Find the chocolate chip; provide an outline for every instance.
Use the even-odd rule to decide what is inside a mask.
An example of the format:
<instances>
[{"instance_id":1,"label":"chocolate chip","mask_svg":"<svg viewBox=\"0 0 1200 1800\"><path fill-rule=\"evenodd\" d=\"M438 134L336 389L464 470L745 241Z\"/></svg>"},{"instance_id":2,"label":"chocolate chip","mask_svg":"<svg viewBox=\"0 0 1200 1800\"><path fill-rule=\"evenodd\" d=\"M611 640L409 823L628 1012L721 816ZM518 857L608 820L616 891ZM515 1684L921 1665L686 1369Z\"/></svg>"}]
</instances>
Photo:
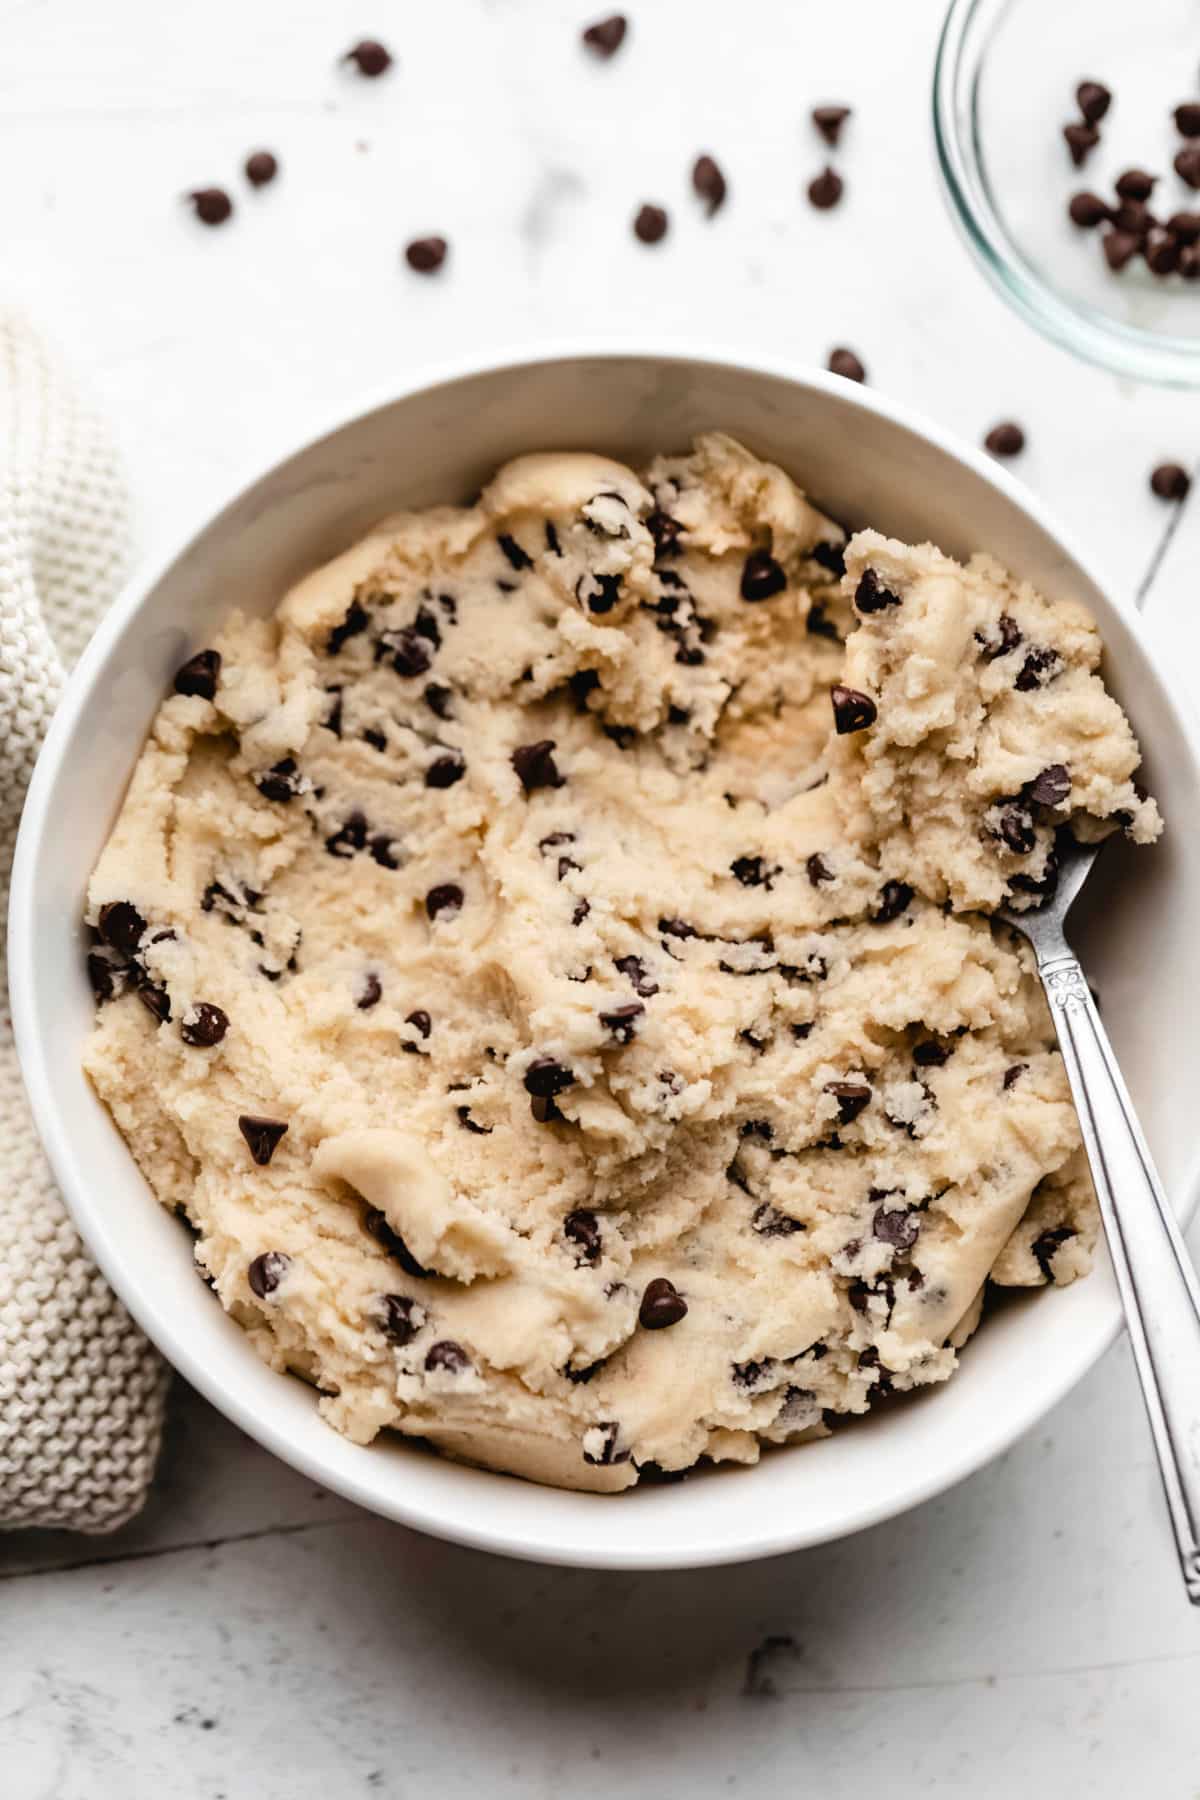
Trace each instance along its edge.
<instances>
[{"instance_id":1,"label":"chocolate chip","mask_svg":"<svg viewBox=\"0 0 1200 1800\"><path fill-rule=\"evenodd\" d=\"M792 1023L790 1027L791 1034L795 1041L804 1041L812 1033L814 1021Z\"/></svg>"},{"instance_id":2,"label":"chocolate chip","mask_svg":"<svg viewBox=\"0 0 1200 1800\"><path fill-rule=\"evenodd\" d=\"M245 176L252 186L257 188L268 184L275 179L278 172L278 162L276 156L269 151L262 150L251 153L245 160L244 169Z\"/></svg>"},{"instance_id":3,"label":"chocolate chip","mask_svg":"<svg viewBox=\"0 0 1200 1800\"><path fill-rule=\"evenodd\" d=\"M1002 1090L1007 1091L1013 1086L1023 1073L1027 1071L1028 1065L1024 1063L1020 1063L1010 1066L1005 1072L1002 1084Z\"/></svg>"},{"instance_id":4,"label":"chocolate chip","mask_svg":"<svg viewBox=\"0 0 1200 1800\"><path fill-rule=\"evenodd\" d=\"M1200 137L1200 103L1188 102L1180 105L1175 109L1173 115L1176 128L1181 135L1187 138Z\"/></svg>"},{"instance_id":5,"label":"chocolate chip","mask_svg":"<svg viewBox=\"0 0 1200 1800\"><path fill-rule=\"evenodd\" d=\"M932 1067L941 1066L947 1061L950 1051L947 1047L933 1040L924 1040L914 1046L912 1054L914 1063L921 1067Z\"/></svg>"},{"instance_id":6,"label":"chocolate chip","mask_svg":"<svg viewBox=\"0 0 1200 1800\"><path fill-rule=\"evenodd\" d=\"M532 559L515 539L509 534L498 534L497 544L511 568L519 573L534 566Z\"/></svg>"},{"instance_id":7,"label":"chocolate chip","mask_svg":"<svg viewBox=\"0 0 1200 1800\"><path fill-rule=\"evenodd\" d=\"M384 74L391 65L393 60L390 53L383 44L373 40L363 40L354 45L341 59L342 63L353 62L364 77L376 78Z\"/></svg>"},{"instance_id":8,"label":"chocolate chip","mask_svg":"<svg viewBox=\"0 0 1200 1800\"><path fill-rule=\"evenodd\" d=\"M633 227L636 236L643 244L652 245L659 243L667 234L669 222L667 212L660 206L653 204L643 204L635 217Z\"/></svg>"},{"instance_id":9,"label":"chocolate chip","mask_svg":"<svg viewBox=\"0 0 1200 1800\"><path fill-rule=\"evenodd\" d=\"M554 740L547 739L519 747L512 753L510 760L525 793L547 788L558 788L564 785L565 779L556 765L553 754L556 745Z\"/></svg>"},{"instance_id":10,"label":"chocolate chip","mask_svg":"<svg viewBox=\"0 0 1200 1800\"><path fill-rule=\"evenodd\" d=\"M532 1116L535 1122L542 1124L563 1120L563 1115L552 1097L536 1095L531 1098L530 1108Z\"/></svg>"},{"instance_id":11,"label":"chocolate chip","mask_svg":"<svg viewBox=\"0 0 1200 1800\"><path fill-rule=\"evenodd\" d=\"M627 20L623 15L615 14L588 27L582 33L582 41L595 54L605 59L614 55L624 40L627 30Z\"/></svg>"},{"instance_id":12,"label":"chocolate chip","mask_svg":"<svg viewBox=\"0 0 1200 1800\"><path fill-rule=\"evenodd\" d=\"M582 1449L583 1460L594 1466L606 1466L630 1460L630 1451L617 1451L619 1428L618 1424L610 1421L596 1424L590 1428L585 1437L600 1434L599 1441L594 1452Z\"/></svg>"},{"instance_id":13,"label":"chocolate chip","mask_svg":"<svg viewBox=\"0 0 1200 1800\"><path fill-rule=\"evenodd\" d=\"M341 827L325 841L325 848L328 854L342 860L348 860L366 847L367 821L363 813L357 811L348 815Z\"/></svg>"},{"instance_id":14,"label":"chocolate chip","mask_svg":"<svg viewBox=\"0 0 1200 1800\"><path fill-rule=\"evenodd\" d=\"M1105 232L1102 241L1103 251L1108 265L1112 271L1119 272L1129 263L1139 248L1139 240L1136 235L1127 231L1113 229Z\"/></svg>"},{"instance_id":15,"label":"chocolate chip","mask_svg":"<svg viewBox=\"0 0 1200 1800\"><path fill-rule=\"evenodd\" d=\"M259 793L266 799L275 803L286 804L300 792L302 780L296 761L293 757L286 757L267 770L254 774L252 780Z\"/></svg>"},{"instance_id":16,"label":"chocolate chip","mask_svg":"<svg viewBox=\"0 0 1200 1800\"><path fill-rule=\"evenodd\" d=\"M1030 854L1037 844L1037 838L1033 817L1026 807L1014 803L1006 806L1000 811L996 828L1005 845L1013 854L1022 856Z\"/></svg>"},{"instance_id":17,"label":"chocolate chip","mask_svg":"<svg viewBox=\"0 0 1200 1800\"><path fill-rule=\"evenodd\" d=\"M1154 228L1147 234L1142 251L1147 267L1157 276L1164 277L1174 272L1178 266L1182 249L1172 235L1164 229Z\"/></svg>"},{"instance_id":18,"label":"chocolate chip","mask_svg":"<svg viewBox=\"0 0 1200 1800\"><path fill-rule=\"evenodd\" d=\"M855 1280L847 1290L847 1298L852 1308L859 1313L865 1313L871 1291L867 1284L860 1280Z\"/></svg>"},{"instance_id":19,"label":"chocolate chip","mask_svg":"<svg viewBox=\"0 0 1200 1800\"><path fill-rule=\"evenodd\" d=\"M446 789L454 785L462 779L466 771L465 762L459 752L452 752L439 757L426 769L424 780L426 787L437 789Z\"/></svg>"},{"instance_id":20,"label":"chocolate chip","mask_svg":"<svg viewBox=\"0 0 1200 1800\"><path fill-rule=\"evenodd\" d=\"M602 1243L599 1223L595 1213L587 1209L576 1209L567 1215L563 1224L563 1234L577 1249L576 1264L595 1264L602 1254Z\"/></svg>"},{"instance_id":21,"label":"chocolate chip","mask_svg":"<svg viewBox=\"0 0 1200 1800\"><path fill-rule=\"evenodd\" d=\"M750 887L766 885L770 887L770 877L761 856L757 855L738 857L730 866L730 871L740 884Z\"/></svg>"},{"instance_id":22,"label":"chocolate chip","mask_svg":"<svg viewBox=\"0 0 1200 1800\"><path fill-rule=\"evenodd\" d=\"M572 925L577 927L590 915L590 904L586 899L582 899L577 902L572 915Z\"/></svg>"},{"instance_id":23,"label":"chocolate chip","mask_svg":"<svg viewBox=\"0 0 1200 1800\"><path fill-rule=\"evenodd\" d=\"M918 1237L920 1226L919 1218L907 1209L889 1209L881 1204L874 1214L872 1230L875 1237L901 1251L910 1249Z\"/></svg>"},{"instance_id":24,"label":"chocolate chip","mask_svg":"<svg viewBox=\"0 0 1200 1800\"><path fill-rule=\"evenodd\" d=\"M379 976L373 972L368 972L363 978L355 1004L359 1010L370 1010L378 1003L382 996L382 986Z\"/></svg>"},{"instance_id":25,"label":"chocolate chip","mask_svg":"<svg viewBox=\"0 0 1200 1800\"><path fill-rule=\"evenodd\" d=\"M358 601L354 600L350 605L341 623L332 629L326 642L326 654L332 656L338 655L347 641L367 629L369 621L368 614Z\"/></svg>"},{"instance_id":26,"label":"chocolate chip","mask_svg":"<svg viewBox=\"0 0 1200 1800\"><path fill-rule=\"evenodd\" d=\"M813 108L811 114L812 122L824 140L832 147L836 147L839 141L843 125L851 115L851 108L843 105L822 105Z\"/></svg>"},{"instance_id":27,"label":"chocolate chip","mask_svg":"<svg viewBox=\"0 0 1200 1800\"><path fill-rule=\"evenodd\" d=\"M556 1061L551 1057L543 1056L535 1059L528 1067L523 1078L525 1090L536 1098L552 1099L573 1085L576 1079L574 1072L567 1066Z\"/></svg>"},{"instance_id":28,"label":"chocolate chip","mask_svg":"<svg viewBox=\"0 0 1200 1800\"><path fill-rule=\"evenodd\" d=\"M1002 458L1009 458L1020 454L1025 446L1025 434L1019 425L1011 421L1005 421L992 428L987 434L984 441L985 447L992 455Z\"/></svg>"},{"instance_id":29,"label":"chocolate chip","mask_svg":"<svg viewBox=\"0 0 1200 1800\"><path fill-rule=\"evenodd\" d=\"M468 1105L463 1104L456 1107L456 1112L459 1125L468 1132L477 1135L491 1135L495 1127L481 1125L472 1116ZM414 1046L404 1046L409 1049Z\"/></svg>"},{"instance_id":30,"label":"chocolate chip","mask_svg":"<svg viewBox=\"0 0 1200 1800\"><path fill-rule=\"evenodd\" d=\"M1190 245L1200 238L1200 212L1179 211L1173 214L1166 222L1166 228L1182 245Z\"/></svg>"},{"instance_id":31,"label":"chocolate chip","mask_svg":"<svg viewBox=\"0 0 1200 1800\"><path fill-rule=\"evenodd\" d=\"M1016 690L1024 692L1033 691L1043 686L1061 672L1063 666L1060 656L1052 649L1036 647L1029 651L1014 683Z\"/></svg>"},{"instance_id":32,"label":"chocolate chip","mask_svg":"<svg viewBox=\"0 0 1200 1800\"><path fill-rule=\"evenodd\" d=\"M809 882L815 889L822 884L832 883L835 879L834 872L829 868L821 854L815 853L808 857L806 864L806 871Z\"/></svg>"},{"instance_id":33,"label":"chocolate chip","mask_svg":"<svg viewBox=\"0 0 1200 1800\"><path fill-rule=\"evenodd\" d=\"M432 920L443 915L453 916L461 909L465 898L463 889L456 883L442 883L429 890L425 898L425 908L428 918Z\"/></svg>"},{"instance_id":34,"label":"chocolate chip","mask_svg":"<svg viewBox=\"0 0 1200 1800\"><path fill-rule=\"evenodd\" d=\"M885 882L880 891L879 901L871 915L872 922L876 924L885 924L893 921L906 911L914 896L914 890L909 884L893 879Z\"/></svg>"},{"instance_id":35,"label":"chocolate chip","mask_svg":"<svg viewBox=\"0 0 1200 1800\"><path fill-rule=\"evenodd\" d=\"M325 692L333 698L329 711L322 722L323 728L329 730L338 740L342 737L343 717L343 689L339 686L326 688Z\"/></svg>"},{"instance_id":36,"label":"chocolate chip","mask_svg":"<svg viewBox=\"0 0 1200 1800\"><path fill-rule=\"evenodd\" d=\"M409 268L424 275L430 275L440 270L448 254L448 241L438 234L412 240L405 245L404 256Z\"/></svg>"},{"instance_id":37,"label":"chocolate chip","mask_svg":"<svg viewBox=\"0 0 1200 1800\"><path fill-rule=\"evenodd\" d=\"M872 1089L866 1084L842 1081L835 1081L824 1084L823 1091L832 1095L837 1100L839 1124L848 1124L858 1117L868 1105L872 1097Z\"/></svg>"},{"instance_id":38,"label":"chocolate chip","mask_svg":"<svg viewBox=\"0 0 1200 1800\"><path fill-rule=\"evenodd\" d=\"M253 1259L247 1270L248 1283L253 1293L260 1299L266 1298L278 1288L292 1260L283 1252L268 1251Z\"/></svg>"},{"instance_id":39,"label":"chocolate chip","mask_svg":"<svg viewBox=\"0 0 1200 1800\"><path fill-rule=\"evenodd\" d=\"M637 1020L646 1012L642 1002L631 1002L618 1007L611 1011L599 1014L600 1023L607 1030L622 1044L627 1045L633 1041Z\"/></svg>"},{"instance_id":40,"label":"chocolate chip","mask_svg":"<svg viewBox=\"0 0 1200 1800\"><path fill-rule=\"evenodd\" d=\"M213 1047L223 1039L228 1029L229 1019L225 1012L215 1004L200 1002L188 1008L181 1021L180 1030L184 1042L193 1047Z\"/></svg>"},{"instance_id":41,"label":"chocolate chip","mask_svg":"<svg viewBox=\"0 0 1200 1800\"><path fill-rule=\"evenodd\" d=\"M758 1235L768 1238L775 1238L793 1235L804 1230L804 1225L768 1202L763 1202L756 1209L751 1219L751 1227Z\"/></svg>"},{"instance_id":42,"label":"chocolate chip","mask_svg":"<svg viewBox=\"0 0 1200 1800\"><path fill-rule=\"evenodd\" d=\"M248 1146L254 1162L260 1166L267 1166L271 1161L278 1144L289 1128L287 1123L252 1115L241 1115L238 1119L238 1127Z\"/></svg>"},{"instance_id":43,"label":"chocolate chip","mask_svg":"<svg viewBox=\"0 0 1200 1800\"><path fill-rule=\"evenodd\" d=\"M1134 167L1123 172L1115 182L1115 191L1124 200L1143 202L1149 199L1156 184L1157 178L1145 170Z\"/></svg>"},{"instance_id":44,"label":"chocolate chip","mask_svg":"<svg viewBox=\"0 0 1200 1800\"><path fill-rule=\"evenodd\" d=\"M874 570L868 567L863 572L855 592L855 604L859 612L869 615L902 604L901 596L884 585Z\"/></svg>"},{"instance_id":45,"label":"chocolate chip","mask_svg":"<svg viewBox=\"0 0 1200 1800\"><path fill-rule=\"evenodd\" d=\"M378 1323L385 1336L400 1348L410 1343L427 1321L428 1315L426 1309L418 1302L406 1295L390 1294L380 1297Z\"/></svg>"},{"instance_id":46,"label":"chocolate chip","mask_svg":"<svg viewBox=\"0 0 1200 1800\"><path fill-rule=\"evenodd\" d=\"M823 542L815 544L809 553L812 559L838 580L846 573L844 549L844 545Z\"/></svg>"},{"instance_id":47,"label":"chocolate chip","mask_svg":"<svg viewBox=\"0 0 1200 1800\"><path fill-rule=\"evenodd\" d=\"M379 643L380 650L389 660L396 673L405 678L412 678L428 671L432 662L432 652L428 638L414 626L382 634Z\"/></svg>"},{"instance_id":48,"label":"chocolate chip","mask_svg":"<svg viewBox=\"0 0 1200 1800\"><path fill-rule=\"evenodd\" d=\"M146 928L145 919L130 902L120 901L105 904L100 909L97 928L103 940L126 958L133 958Z\"/></svg>"},{"instance_id":49,"label":"chocolate chip","mask_svg":"<svg viewBox=\"0 0 1200 1800\"><path fill-rule=\"evenodd\" d=\"M1189 146L1176 154L1173 165L1176 172L1187 185L1194 189L1200 189L1200 146Z\"/></svg>"},{"instance_id":50,"label":"chocolate chip","mask_svg":"<svg viewBox=\"0 0 1200 1800\"><path fill-rule=\"evenodd\" d=\"M859 383L866 382L866 373L865 366L855 352L845 347L836 347L830 353L827 364L828 370L840 376Z\"/></svg>"},{"instance_id":51,"label":"chocolate chip","mask_svg":"<svg viewBox=\"0 0 1200 1800\"><path fill-rule=\"evenodd\" d=\"M1047 766L1025 789L1028 799L1038 805L1053 809L1061 807L1069 795L1071 788L1071 778L1068 768L1060 763Z\"/></svg>"},{"instance_id":52,"label":"chocolate chip","mask_svg":"<svg viewBox=\"0 0 1200 1800\"><path fill-rule=\"evenodd\" d=\"M1150 486L1155 495L1165 500L1179 502L1186 498L1190 490L1191 479L1186 469L1176 463L1164 463L1155 468L1150 477Z\"/></svg>"},{"instance_id":53,"label":"chocolate chip","mask_svg":"<svg viewBox=\"0 0 1200 1800\"><path fill-rule=\"evenodd\" d=\"M1069 216L1074 224L1084 229L1091 229L1110 218L1110 209L1108 205L1101 197L1090 191L1081 191L1072 196L1068 208Z\"/></svg>"},{"instance_id":54,"label":"chocolate chip","mask_svg":"<svg viewBox=\"0 0 1200 1800\"><path fill-rule=\"evenodd\" d=\"M381 729L374 727L370 727L363 730L361 735L363 741L381 753L386 749L387 741L385 732Z\"/></svg>"},{"instance_id":55,"label":"chocolate chip","mask_svg":"<svg viewBox=\"0 0 1200 1800\"><path fill-rule=\"evenodd\" d=\"M869 728L877 719L877 708L872 698L858 691L837 683L831 690L831 697L836 735L845 735Z\"/></svg>"},{"instance_id":56,"label":"chocolate chip","mask_svg":"<svg viewBox=\"0 0 1200 1800\"><path fill-rule=\"evenodd\" d=\"M659 993L659 985L648 972L642 960L634 954L614 959L614 967L630 981L636 992L645 999Z\"/></svg>"},{"instance_id":57,"label":"chocolate chip","mask_svg":"<svg viewBox=\"0 0 1200 1800\"><path fill-rule=\"evenodd\" d=\"M218 187L210 187L191 191L187 196L198 219L208 226L218 226L229 219L233 211L233 203L226 191Z\"/></svg>"},{"instance_id":58,"label":"chocolate chip","mask_svg":"<svg viewBox=\"0 0 1200 1800\"><path fill-rule=\"evenodd\" d=\"M428 683L423 692L424 702L439 719L445 720L452 717L451 705L452 697L452 689L440 683Z\"/></svg>"},{"instance_id":59,"label":"chocolate chip","mask_svg":"<svg viewBox=\"0 0 1200 1800\"><path fill-rule=\"evenodd\" d=\"M654 541L656 561L678 554L680 550L679 538L683 529L677 521L660 508L656 508L647 516L646 525Z\"/></svg>"},{"instance_id":60,"label":"chocolate chip","mask_svg":"<svg viewBox=\"0 0 1200 1800\"><path fill-rule=\"evenodd\" d=\"M1054 1255L1062 1244L1078 1235L1073 1229L1065 1227L1056 1227L1043 1232L1031 1245L1031 1252L1038 1265L1045 1280L1049 1282L1053 1282L1052 1265Z\"/></svg>"},{"instance_id":61,"label":"chocolate chip","mask_svg":"<svg viewBox=\"0 0 1200 1800\"><path fill-rule=\"evenodd\" d=\"M169 997L165 988L145 981L137 990L139 998L144 1006L160 1024L170 1021L171 1016L171 1007Z\"/></svg>"},{"instance_id":62,"label":"chocolate chip","mask_svg":"<svg viewBox=\"0 0 1200 1800\"><path fill-rule=\"evenodd\" d=\"M1083 119L1090 125L1097 124L1108 112L1112 98L1111 91L1103 84L1090 80L1084 80L1077 86L1075 97Z\"/></svg>"},{"instance_id":63,"label":"chocolate chip","mask_svg":"<svg viewBox=\"0 0 1200 1800\"><path fill-rule=\"evenodd\" d=\"M385 1251L411 1276L416 1279L427 1278L431 1272L418 1262L399 1233L394 1229L381 1209L370 1208L366 1211L364 1222L366 1229Z\"/></svg>"},{"instance_id":64,"label":"chocolate chip","mask_svg":"<svg viewBox=\"0 0 1200 1800\"><path fill-rule=\"evenodd\" d=\"M659 1277L650 1281L643 1294L639 1309L639 1322L644 1329L653 1330L668 1328L678 1323L687 1315L688 1309L687 1303L667 1278Z\"/></svg>"},{"instance_id":65,"label":"chocolate chip","mask_svg":"<svg viewBox=\"0 0 1200 1800\"><path fill-rule=\"evenodd\" d=\"M579 578L575 590L576 598L593 615L602 616L613 610L621 596L621 584L619 574L596 574L589 572Z\"/></svg>"},{"instance_id":66,"label":"chocolate chip","mask_svg":"<svg viewBox=\"0 0 1200 1800\"><path fill-rule=\"evenodd\" d=\"M1093 127L1087 124L1073 122L1063 127L1063 135L1068 147L1074 167L1081 167L1090 153L1100 141L1099 134Z\"/></svg>"},{"instance_id":67,"label":"chocolate chip","mask_svg":"<svg viewBox=\"0 0 1200 1800\"><path fill-rule=\"evenodd\" d=\"M762 549L750 552L744 563L740 581L740 591L742 599L754 603L767 600L785 589L787 585L787 577L782 567L770 553Z\"/></svg>"},{"instance_id":68,"label":"chocolate chip","mask_svg":"<svg viewBox=\"0 0 1200 1800\"><path fill-rule=\"evenodd\" d=\"M210 648L198 652L189 659L176 671L173 681L174 691L178 694L200 698L211 702L215 697L222 660L220 653Z\"/></svg>"},{"instance_id":69,"label":"chocolate chip","mask_svg":"<svg viewBox=\"0 0 1200 1800\"><path fill-rule=\"evenodd\" d=\"M807 195L810 205L819 210L827 210L837 205L844 193L844 182L835 170L828 166L808 184Z\"/></svg>"},{"instance_id":70,"label":"chocolate chip","mask_svg":"<svg viewBox=\"0 0 1200 1800\"><path fill-rule=\"evenodd\" d=\"M732 1365L732 1379L735 1386L748 1390L760 1385L763 1381L770 1378L777 1365L775 1359L770 1357L759 1360L750 1360L743 1363Z\"/></svg>"},{"instance_id":71,"label":"chocolate chip","mask_svg":"<svg viewBox=\"0 0 1200 1800\"><path fill-rule=\"evenodd\" d=\"M989 640L977 632L975 640L983 646L983 660L990 662L1012 652L1023 640L1022 634L1014 619L1010 615L1000 614L997 624L997 638Z\"/></svg>"},{"instance_id":72,"label":"chocolate chip","mask_svg":"<svg viewBox=\"0 0 1200 1800\"><path fill-rule=\"evenodd\" d=\"M727 195L727 185L720 167L711 155L701 154L694 164L692 172L692 183L694 191L706 204L706 215L711 218L724 203Z\"/></svg>"},{"instance_id":73,"label":"chocolate chip","mask_svg":"<svg viewBox=\"0 0 1200 1800\"><path fill-rule=\"evenodd\" d=\"M87 974L96 1000L100 1003L111 1001L125 991L127 980L127 971L105 951L97 950L89 953L86 959Z\"/></svg>"},{"instance_id":74,"label":"chocolate chip","mask_svg":"<svg viewBox=\"0 0 1200 1800\"><path fill-rule=\"evenodd\" d=\"M427 1372L442 1372L454 1375L461 1374L472 1368L471 1359L462 1346L454 1340L440 1340L431 1346L425 1358L424 1367Z\"/></svg>"}]
</instances>

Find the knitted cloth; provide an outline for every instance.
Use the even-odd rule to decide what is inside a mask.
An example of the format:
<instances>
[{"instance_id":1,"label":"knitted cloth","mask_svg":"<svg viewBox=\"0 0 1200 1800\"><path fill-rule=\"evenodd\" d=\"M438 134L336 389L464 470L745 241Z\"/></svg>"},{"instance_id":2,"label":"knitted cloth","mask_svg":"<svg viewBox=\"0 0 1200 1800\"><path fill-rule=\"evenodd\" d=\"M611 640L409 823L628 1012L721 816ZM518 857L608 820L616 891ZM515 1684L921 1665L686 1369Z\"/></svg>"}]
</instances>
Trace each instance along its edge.
<instances>
[{"instance_id":1,"label":"knitted cloth","mask_svg":"<svg viewBox=\"0 0 1200 1800\"><path fill-rule=\"evenodd\" d=\"M116 1528L141 1508L152 1474L159 1444L165 1383L162 1365L88 1257L55 1186L29 1115L14 1048L4 949L0 940L0 1526L66 1526L92 1533ZM10 871L18 820L37 752L68 668L122 579L129 549L127 505L115 456L99 426L26 323L0 310L0 918L7 918Z\"/></svg>"}]
</instances>

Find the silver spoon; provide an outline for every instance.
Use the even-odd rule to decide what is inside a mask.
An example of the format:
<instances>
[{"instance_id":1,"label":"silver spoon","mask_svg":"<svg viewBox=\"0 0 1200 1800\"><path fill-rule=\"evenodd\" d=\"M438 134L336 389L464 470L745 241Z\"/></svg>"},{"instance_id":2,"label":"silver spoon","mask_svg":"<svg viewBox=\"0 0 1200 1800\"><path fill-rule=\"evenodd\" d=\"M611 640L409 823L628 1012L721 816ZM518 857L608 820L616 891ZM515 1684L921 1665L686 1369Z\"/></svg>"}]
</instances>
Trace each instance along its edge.
<instances>
[{"instance_id":1,"label":"silver spoon","mask_svg":"<svg viewBox=\"0 0 1200 1800\"><path fill-rule=\"evenodd\" d=\"M1155 1445L1188 1598L1200 1605L1200 1284L1159 1179L1110 1044L1081 968L1064 937L1064 920L1090 872L1101 845L1079 846L1068 833L1061 833L1058 887L1039 907L1021 913L1003 910L997 915L1025 936L1033 947L1064 1060L1112 1258Z\"/></svg>"}]
</instances>

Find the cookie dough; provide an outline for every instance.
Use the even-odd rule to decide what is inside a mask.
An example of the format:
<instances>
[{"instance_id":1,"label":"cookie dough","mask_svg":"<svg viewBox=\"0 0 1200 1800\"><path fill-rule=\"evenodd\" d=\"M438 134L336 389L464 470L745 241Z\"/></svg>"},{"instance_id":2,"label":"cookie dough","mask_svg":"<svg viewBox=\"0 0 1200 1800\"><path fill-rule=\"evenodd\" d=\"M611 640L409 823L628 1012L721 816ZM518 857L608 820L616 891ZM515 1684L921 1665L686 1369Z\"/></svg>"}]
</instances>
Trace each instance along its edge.
<instances>
[{"instance_id":1,"label":"cookie dough","mask_svg":"<svg viewBox=\"0 0 1200 1800\"><path fill-rule=\"evenodd\" d=\"M1087 1270L1097 1220L1063 1068L1026 945L988 912L1036 902L1053 884L1056 831L1159 833L1157 810L1132 782L1140 756L1126 720L1097 677L1102 644L1086 611L1044 599L982 555L963 568L932 548L842 532L778 469L714 434L639 473L591 454L527 456L502 469L476 505L396 517L289 593L271 620L232 616L217 640L185 663L158 715L88 893L89 967L100 1005L86 1068L158 1198L191 1224L198 1268L265 1358L314 1382L328 1421L360 1443L393 1428L460 1458L561 1486L603 1490L813 1437L890 1394L947 1378L979 1317L987 1283L1063 1282Z\"/></svg>"}]
</instances>

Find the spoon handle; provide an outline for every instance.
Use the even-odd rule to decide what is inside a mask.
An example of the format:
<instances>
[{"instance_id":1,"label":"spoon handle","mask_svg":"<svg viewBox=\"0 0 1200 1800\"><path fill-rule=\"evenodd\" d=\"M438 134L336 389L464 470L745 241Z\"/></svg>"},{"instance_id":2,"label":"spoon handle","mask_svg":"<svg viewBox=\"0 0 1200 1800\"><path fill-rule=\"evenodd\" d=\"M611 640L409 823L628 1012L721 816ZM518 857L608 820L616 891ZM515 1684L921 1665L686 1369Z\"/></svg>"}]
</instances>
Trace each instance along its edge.
<instances>
[{"instance_id":1,"label":"spoon handle","mask_svg":"<svg viewBox=\"0 0 1200 1800\"><path fill-rule=\"evenodd\" d=\"M1062 948L1038 962L1070 1083L1110 1249L1159 1462L1187 1594L1192 1604L1200 1604L1200 1284L1154 1166L1114 1055L1077 959Z\"/></svg>"}]
</instances>

